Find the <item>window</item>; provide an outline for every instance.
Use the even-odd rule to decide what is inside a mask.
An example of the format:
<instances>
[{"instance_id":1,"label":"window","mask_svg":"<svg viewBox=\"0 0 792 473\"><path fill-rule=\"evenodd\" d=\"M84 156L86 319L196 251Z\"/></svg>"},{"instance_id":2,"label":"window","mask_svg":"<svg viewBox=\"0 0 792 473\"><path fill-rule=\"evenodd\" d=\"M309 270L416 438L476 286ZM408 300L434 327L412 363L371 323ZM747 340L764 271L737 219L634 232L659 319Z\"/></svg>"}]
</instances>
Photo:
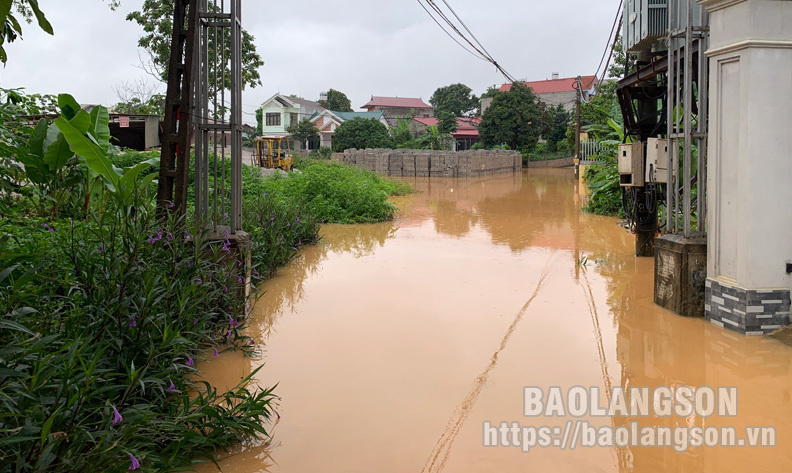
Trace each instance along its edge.
<instances>
[{"instance_id":1,"label":"window","mask_svg":"<svg viewBox=\"0 0 792 473\"><path fill-rule=\"evenodd\" d=\"M290 116L290 121L291 125L296 125L298 122L298 113L291 113Z\"/></svg>"},{"instance_id":2,"label":"window","mask_svg":"<svg viewBox=\"0 0 792 473\"><path fill-rule=\"evenodd\" d=\"M280 126L281 124L281 114L279 113L267 113L266 116L266 126Z\"/></svg>"}]
</instances>

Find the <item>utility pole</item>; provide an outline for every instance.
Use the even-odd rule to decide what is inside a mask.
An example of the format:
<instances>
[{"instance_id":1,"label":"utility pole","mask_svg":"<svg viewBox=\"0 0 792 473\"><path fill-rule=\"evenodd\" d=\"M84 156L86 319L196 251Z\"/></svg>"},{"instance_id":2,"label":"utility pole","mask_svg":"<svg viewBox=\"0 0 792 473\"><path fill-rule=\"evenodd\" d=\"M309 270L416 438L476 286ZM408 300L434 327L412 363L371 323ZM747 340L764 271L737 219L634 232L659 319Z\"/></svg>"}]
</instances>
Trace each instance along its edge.
<instances>
[{"instance_id":1,"label":"utility pole","mask_svg":"<svg viewBox=\"0 0 792 473\"><path fill-rule=\"evenodd\" d=\"M575 152L574 161L575 177L579 179L580 159L580 145L581 123L581 97L582 89L581 76L577 76L575 88L577 92L576 95L576 112L575 143Z\"/></svg>"}]
</instances>

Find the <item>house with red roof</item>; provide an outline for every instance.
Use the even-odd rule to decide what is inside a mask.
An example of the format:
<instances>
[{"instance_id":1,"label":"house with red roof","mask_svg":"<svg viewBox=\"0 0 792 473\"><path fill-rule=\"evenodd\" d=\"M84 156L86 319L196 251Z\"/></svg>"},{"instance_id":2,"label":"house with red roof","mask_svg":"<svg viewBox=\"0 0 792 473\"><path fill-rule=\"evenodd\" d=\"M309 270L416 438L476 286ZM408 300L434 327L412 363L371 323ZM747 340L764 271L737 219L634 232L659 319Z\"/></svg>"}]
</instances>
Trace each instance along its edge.
<instances>
[{"instance_id":1,"label":"house with red roof","mask_svg":"<svg viewBox=\"0 0 792 473\"><path fill-rule=\"evenodd\" d=\"M481 141L480 140L478 125L482 122L480 117L469 118L465 117L457 117L457 129L452 135L456 141L455 151L463 151L471 149L473 145ZM413 121L423 129L429 126L437 126L439 122L437 118L414 118Z\"/></svg>"},{"instance_id":2,"label":"house with red roof","mask_svg":"<svg viewBox=\"0 0 792 473\"><path fill-rule=\"evenodd\" d=\"M537 98L549 106L554 107L560 104L568 111L574 111L577 90L575 77L565 78L559 78L559 74L554 73L551 79L541 81L523 82L526 86L532 89ZM581 80L583 87L583 95L584 99L588 99L594 93L594 89L597 82L596 76L582 76ZM506 92L511 89L512 83L501 85L500 92Z\"/></svg>"},{"instance_id":3,"label":"house with red roof","mask_svg":"<svg viewBox=\"0 0 792 473\"><path fill-rule=\"evenodd\" d=\"M422 99L418 98L380 97L372 96L371 101L361 107L370 112L383 112L386 120L391 128L398 125L399 118L403 119L410 118L430 118L434 116L433 107L425 103Z\"/></svg>"}]
</instances>

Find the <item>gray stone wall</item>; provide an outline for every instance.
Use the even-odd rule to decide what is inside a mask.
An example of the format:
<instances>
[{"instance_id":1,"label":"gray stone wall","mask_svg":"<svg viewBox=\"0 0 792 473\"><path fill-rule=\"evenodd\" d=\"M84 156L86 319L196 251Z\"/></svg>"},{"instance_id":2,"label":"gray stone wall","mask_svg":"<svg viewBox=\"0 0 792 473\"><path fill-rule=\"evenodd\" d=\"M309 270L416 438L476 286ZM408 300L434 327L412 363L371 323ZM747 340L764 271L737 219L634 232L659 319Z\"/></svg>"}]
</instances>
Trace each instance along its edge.
<instances>
[{"instance_id":1,"label":"gray stone wall","mask_svg":"<svg viewBox=\"0 0 792 473\"><path fill-rule=\"evenodd\" d=\"M728 285L713 279L707 279L706 284L705 307L706 317L711 323L748 335L760 335L771 332L790 323L790 291L785 289L748 290L735 286Z\"/></svg>"},{"instance_id":2,"label":"gray stone wall","mask_svg":"<svg viewBox=\"0 0 792 473\"><path fill-rule=\"evenodd\" d=\"M374 171L382 175L397 177L474 177L497 174L522 172L522 156L519 152L503 150L485 150L454 152L453 151L368 149L364 150L351 149L333 156L336 160Z\"/></svg>"}]
</instances>

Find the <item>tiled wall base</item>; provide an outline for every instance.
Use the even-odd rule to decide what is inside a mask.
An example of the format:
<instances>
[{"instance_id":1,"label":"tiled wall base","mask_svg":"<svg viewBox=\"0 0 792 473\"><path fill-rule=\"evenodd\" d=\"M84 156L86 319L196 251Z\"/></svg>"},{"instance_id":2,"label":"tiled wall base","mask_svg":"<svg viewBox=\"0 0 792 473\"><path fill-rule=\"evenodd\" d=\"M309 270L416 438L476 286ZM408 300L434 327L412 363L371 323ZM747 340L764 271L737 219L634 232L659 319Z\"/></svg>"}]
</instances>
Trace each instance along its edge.
<instances>
[{"instance_id":1,"label":"tiled wall base","mask_svg":"<svg viewBox=\"0 0 792 473\"><path fill-rule=\"evenodd\" d=\"M790 323L790 291L781 289L769 290L748 290L712 279L707 279L705 286L705 311L707 320L716 325L730 329L746 335L763 335Z\"/></svg>"}]
</instances>

